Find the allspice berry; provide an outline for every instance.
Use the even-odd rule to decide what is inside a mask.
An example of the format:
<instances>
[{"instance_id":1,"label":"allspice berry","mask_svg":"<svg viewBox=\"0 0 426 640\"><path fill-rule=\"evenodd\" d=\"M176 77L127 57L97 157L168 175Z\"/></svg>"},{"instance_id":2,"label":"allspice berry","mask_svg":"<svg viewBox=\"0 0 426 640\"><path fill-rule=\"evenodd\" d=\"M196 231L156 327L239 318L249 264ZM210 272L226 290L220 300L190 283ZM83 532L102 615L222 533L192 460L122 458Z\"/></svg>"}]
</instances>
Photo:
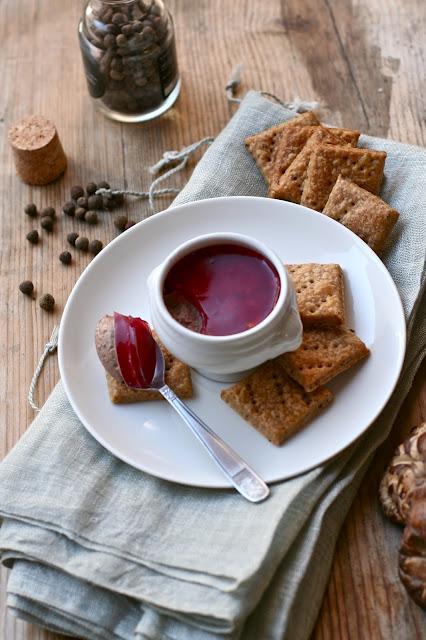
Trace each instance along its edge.
<instances>
[{"instance_id":1,"label":"allspice berry","mask_svg":"<svg viewBox=\"0 0 426 640\"><path fill-rule=\"evenodd\" d=\"M136 224L136 222L132 220L128 220L124 228L124 230L127 230Z\"/></svg>"},{"instance_id":2,"label":"allspice berry","mask_svg":"<svg viewBox=\"0 0 426 640\"><path fill-rule=\"evenodd\" d=\"M91 182L87 184L86 188L86 192L88 196L94 195L98 187L97 186L94 182Z\"/></svg>"},{"instance_id":3,"label":"allspice berry","mask_svg":"<svg viewBox=\"0 0 426 640\"><path fill-rule=\"evenodd\" d=\"M48 312L52 311L55 305L55 301L53 296L50 294L43 294L39 300L39 304L41 308Z\"/></svg>"},{"instance_id":4,"label":"allspice berry","mask_svg":"<svg viewBox=\"0 0 426 640\"><path fill-rule=\"evenodd\" d=\"M54 223L51 217L49 216L43 216L41 219L40 223L42 228L47 231L52 231Z\"/></svg>"},{"instance_id":5,"label":"allspice berry","mask_svg":"<svg viewBox=\"0 0 426 640\"><path fill-rule=\"evenodd\" d=\"M79 198L84 196L84 190L80 185L76 185L72 187L70 193L72 199L76 201Z\"/></svg>"},{"instance_id":6,"label":"allspice berry","mask_svg":"<svg viewBox=\"0 0 426 640\"><path fill-rule=\"evenodd\" d=\"M113 208L114 207L114 203L113 196L109 194L104 194L102 197L103 205L102 203L102 208L105 209L109 210Z\"/></svg>"},{"instance_id":7,"label":"allspice berry","mask_svg":"<svg viewBox=\"0 0 426 640\"><path fill-rule=\"evenodd\" d=\"M29 232L26 237L29 242L33 244L37 244L39 241L39 234L37 230L33 230Z\"/></svg>"},{"instance_id":8,"label":"allspice berry","mask_svg":"<svg viewBox=\"0 0 426 640\"><path fill-rule=\"evenodd\" d=\"M68 251L64 251L59 255L59 259L62 263L67 265L71 263L72 259L71 253Z\"/></svg>"},{"instance_id":9,"label":"allspice berry","mask_svg":"<svg viewBox=\"0 0 426 640\"><path fill-rule=\"evenodd\" d=\"M127 217L123 215L124 216L117 216L114 220L114 224L116 228L120 231L124 231L125 229L125 227L128 221Z\"/></svg>"},{"instance_id":10,"label":"allspice berry","mask_svg":"<svg viewBox=\"0 0 426 640\"><path fill-rule=\"evenodd\" d=\"M103 199L101 195L90 195L87 201L88 205L88 208L92 210L95 209L101 209L103 205Z\"/></svg>"},{"instance_id":11,"label":"allspice berry","mask_svg":"<svg viewBox=\"0 0 426 640\"><path fill-rule=\"evenodd\" d=\"M70 245L75 246L76 239L80 236L79 235L77 232L69 232L67 236L67 240Z\"/></svg>"},{"instance_id":12,"label":"allspice berry","mask_svg":"<svg viewBox=\"0 0 426 640\"><path fill-rule=\"evenodd\" d=\"M123 34L119 34L116 38L116 45L119 47L125 47L128 43L127 37Z\"/></svg>"},{"instance_id":13,"label":"allspice berry","mask_svg":"<svg viewBox=\"0 0 426 640\"><path fill-rule=\"evenodd\" d=\"M74 202L68 201L70 202L68 202L64 204L62 209L65 215L72 217L74 216L76 207Z\"/></svg>"},{"instance_id":14,"label":"allspice berry","mask_svg":"<svg viewBox=\"0 0 426 640\"><path fill-rule=\"evenodd\" d=\"M96 255L103 249L103 243L99 240L95 239L90 242L89 246L89 250L91 254Z\"/></svg>"},{"instance_id":15,"label":"allspice berry","mask_svg":"<svg viewBox=\"0 0 426 640\"><path fill-rule=\"evenodd\" d=\"M81 208L87 209L88 207L88 199L84 196L82 196L77 199L77 206Z\"/></svg>"},{"instance_id":16,"label":"allspice berry","mask_svg":"<svg viewBox=\"0 0 426 640\"><path fill-rule=\"evenodd\" d=\"M110 189L110 186L108 182L106 181L100 181L98 184L98 188L109 189Z\"/></svg>"},{"instance_id":17,"label":"allspice berry","mask_svg":"<svg viewBox=\"0 0 426 640\"><path fill-rule=\"evenodd\" d=\"M89 241L87 237L80 236L76 239L75 243L75 247L80 250L85 252L88 250L89 246Z\"/></svg>"},{"instance_id":18,"label":"allspice berry","mask_svg":"<svg viewBox=\"0 0 426 640\"><path fill-rule=\"evenodd\" d=\"M30 280L26 280L26 281L21 282L19 286L20 291L24 294L30 296L32 295L34 289L34 285L33 284Z\"/></svg>"},{"instance_id":19,"label":"allspice berry","mask_svg":"<svg viewBox=\"0 0 426 640\"><path fill-rule=\"evenodd\" d=\"M45 207L40 213L41 217L50 217L53 221L56 217L56 212L54 208L52 207Z\"/></svg>"},{"instance_id":20,"label":"allspice berry","mask_svg":"<svg viewBox=\"0 0 426 640\"><path fill-rule=\"evenodd\" d=\"M31 204L26 205L24 209L25 214L33 218L37 216L38 212L36 205L33 203L29 203Z\"/></svg>"},{"instance_id":21,"label":"allspice berry","mask_svg":"<svg viewBox=\"0 0 426 640\"><path fill-rule=\"evenodd\" d=\"M84 218L87 223L94 225L98 223L98 213L97 215L96 211L88 210L90 211L87 211Z\"/></svg>"},{"instance_id":22,"label":"allspice berry","mask_svg":"<svg viewBox=\"0 0 426 640\"><path fill-rule=\"evenodd\" d=\"M80 220L84 220L85 218L86 213L86 209L81 207L78 207L75 211L75 217Z\"/></svg>"},{"instance_id":23,"label":"allspice berry","mask_svg":"<svg viewBox=\"0 0 426 640\"><path fill-rule=\"evenodd\" d=\"M126 17L123 13L119 12L118 12L114 14L112 18L112 23L116 25L119 25L126 22Z\"/></svg>"},{"instance_id":24,"label":"allspice berry","mask_svg":"<svg viewBox=\"0 0 426 640\"><path fill-rule=\"evenodd\" d=\"M115 193L117 194L113 194L113 197L115 205L118 206L122 205L124 201L124 194L120 193Z\"/></svg>"}]
</instances>

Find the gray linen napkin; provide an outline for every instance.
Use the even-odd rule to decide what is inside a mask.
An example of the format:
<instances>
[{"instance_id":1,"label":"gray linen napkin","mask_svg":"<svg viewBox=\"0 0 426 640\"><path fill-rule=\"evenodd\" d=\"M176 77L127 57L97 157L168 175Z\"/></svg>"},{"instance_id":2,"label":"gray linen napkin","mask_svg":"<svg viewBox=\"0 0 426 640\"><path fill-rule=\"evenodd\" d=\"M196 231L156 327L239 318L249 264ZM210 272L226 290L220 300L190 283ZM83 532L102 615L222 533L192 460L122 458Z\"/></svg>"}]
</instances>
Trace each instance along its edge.
<instances>
[{"instance_id":1,"label":"gray linen napkin","mask_svg":"<svg viewBox=\"0 0 426 640\"><path fill-rule=\"evenodd\" d=\"M338 532L376 447L385 439L426 350L426 300L422 298L426 244L426 150L371 137L362 137L361 145L388 151L383 198L401 212L393 245L385 261L399 289L406 315L409 339L403 374L388 405L366 434L336 459L299 477L273 486L270 499L258 505L249 504L230 491L187 488L151 477L115 459L92 438L77 420L59 383L30 428L0 466L0 513L4 520L0 532L1 561L12 568L8 586L8 605L18 616L57 631L94 640L218 640L251 640L306 639L312 630L324 592ZM243 144L244 138L295 114L250 91L228 125L199 162L190 181L174 203L225 195L265 195L265 184Z\"/></svg>"}]
</instances>

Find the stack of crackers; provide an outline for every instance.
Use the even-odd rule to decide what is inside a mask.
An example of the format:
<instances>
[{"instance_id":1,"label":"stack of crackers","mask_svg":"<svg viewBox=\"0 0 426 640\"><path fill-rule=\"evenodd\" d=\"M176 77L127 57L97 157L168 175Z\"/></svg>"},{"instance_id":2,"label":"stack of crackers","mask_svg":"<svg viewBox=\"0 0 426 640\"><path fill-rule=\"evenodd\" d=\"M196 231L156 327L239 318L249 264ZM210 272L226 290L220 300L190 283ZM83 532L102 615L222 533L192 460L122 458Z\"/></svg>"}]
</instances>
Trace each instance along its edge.
<instances>
[{"instance_id":1,"label":"stack of crackers","mask_svg":"<svg viewBox=\"0 0 426 640\"><path fill-rule=\"evenodd\" d=\"M299 264L287 266L296 291L298 305L304 329L302 345L296 351L286 353L262 365L250 375L230 388L223 390L220 397L274 444L279 445L299 430L333 400L333 392L323 385L367 356L369 351L365 344L346 325L344 279L340 266L336 264Z\"/></svg>"},{"instance_id":2,"label":"stack of crackers","mask_svg":"<svg viewBox=\"0 0 426 640\"><path fill-rule=\"evenodd\" d=\"M377 254L382 253L399 214L385 203L378 195L382 183L386 156L385 152L356 147L361 132L348 129L327 127L322 125L313 112L307 112L258 134L248 137L245 141L246 146L253 156L268 185L268 196L301 204L323 213L343 224L364 240Z\"/></svg>"}]
</instances>

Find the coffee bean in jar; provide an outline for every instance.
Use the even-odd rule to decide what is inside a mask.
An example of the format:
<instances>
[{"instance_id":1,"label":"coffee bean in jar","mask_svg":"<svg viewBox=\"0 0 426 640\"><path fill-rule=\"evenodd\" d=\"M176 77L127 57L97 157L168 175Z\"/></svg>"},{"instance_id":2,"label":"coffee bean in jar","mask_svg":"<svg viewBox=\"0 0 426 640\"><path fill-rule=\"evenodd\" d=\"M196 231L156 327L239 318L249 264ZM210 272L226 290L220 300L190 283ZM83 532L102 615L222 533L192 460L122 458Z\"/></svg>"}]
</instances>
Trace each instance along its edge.
<instances>
[{"instance_id":1,"label":"coffee bean in jar","mask_svg":"<svg viewBox=\"0 0 426 640\"><path fill-rule=\"evenodd\" d=\"M89 0L79 25L79 41L90 95L103 113L113 119L124 122L142 122L159 116L173 105L179 94L180 86L177 63L173 21L162 0Z\"/></svg>"}]
</instances>

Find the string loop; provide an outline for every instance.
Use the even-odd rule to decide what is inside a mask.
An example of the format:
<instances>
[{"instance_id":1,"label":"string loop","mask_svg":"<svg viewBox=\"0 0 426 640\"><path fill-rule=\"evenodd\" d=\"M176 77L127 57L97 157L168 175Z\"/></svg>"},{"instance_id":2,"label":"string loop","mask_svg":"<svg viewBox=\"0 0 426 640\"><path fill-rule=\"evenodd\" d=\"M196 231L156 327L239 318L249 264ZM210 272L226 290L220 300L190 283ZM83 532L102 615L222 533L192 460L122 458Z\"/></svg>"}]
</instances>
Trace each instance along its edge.
<instances>
[{"instance_id":1,"label":"string loop","mask_svg":"<svg viewBox=\"0 0 426 640\"><path fill-rule=\"evenodd\" d=\"M54 328L49 340L46 344L43 351L36 368L32 379L30 385L28 395L28 401L30 405L35 411L39 412L40 408L36 405L34 399L34 395L41 372L48 355L53 353L57 350L58 343L59 325L56 325Z\"/></svg>"}]
</instances>

